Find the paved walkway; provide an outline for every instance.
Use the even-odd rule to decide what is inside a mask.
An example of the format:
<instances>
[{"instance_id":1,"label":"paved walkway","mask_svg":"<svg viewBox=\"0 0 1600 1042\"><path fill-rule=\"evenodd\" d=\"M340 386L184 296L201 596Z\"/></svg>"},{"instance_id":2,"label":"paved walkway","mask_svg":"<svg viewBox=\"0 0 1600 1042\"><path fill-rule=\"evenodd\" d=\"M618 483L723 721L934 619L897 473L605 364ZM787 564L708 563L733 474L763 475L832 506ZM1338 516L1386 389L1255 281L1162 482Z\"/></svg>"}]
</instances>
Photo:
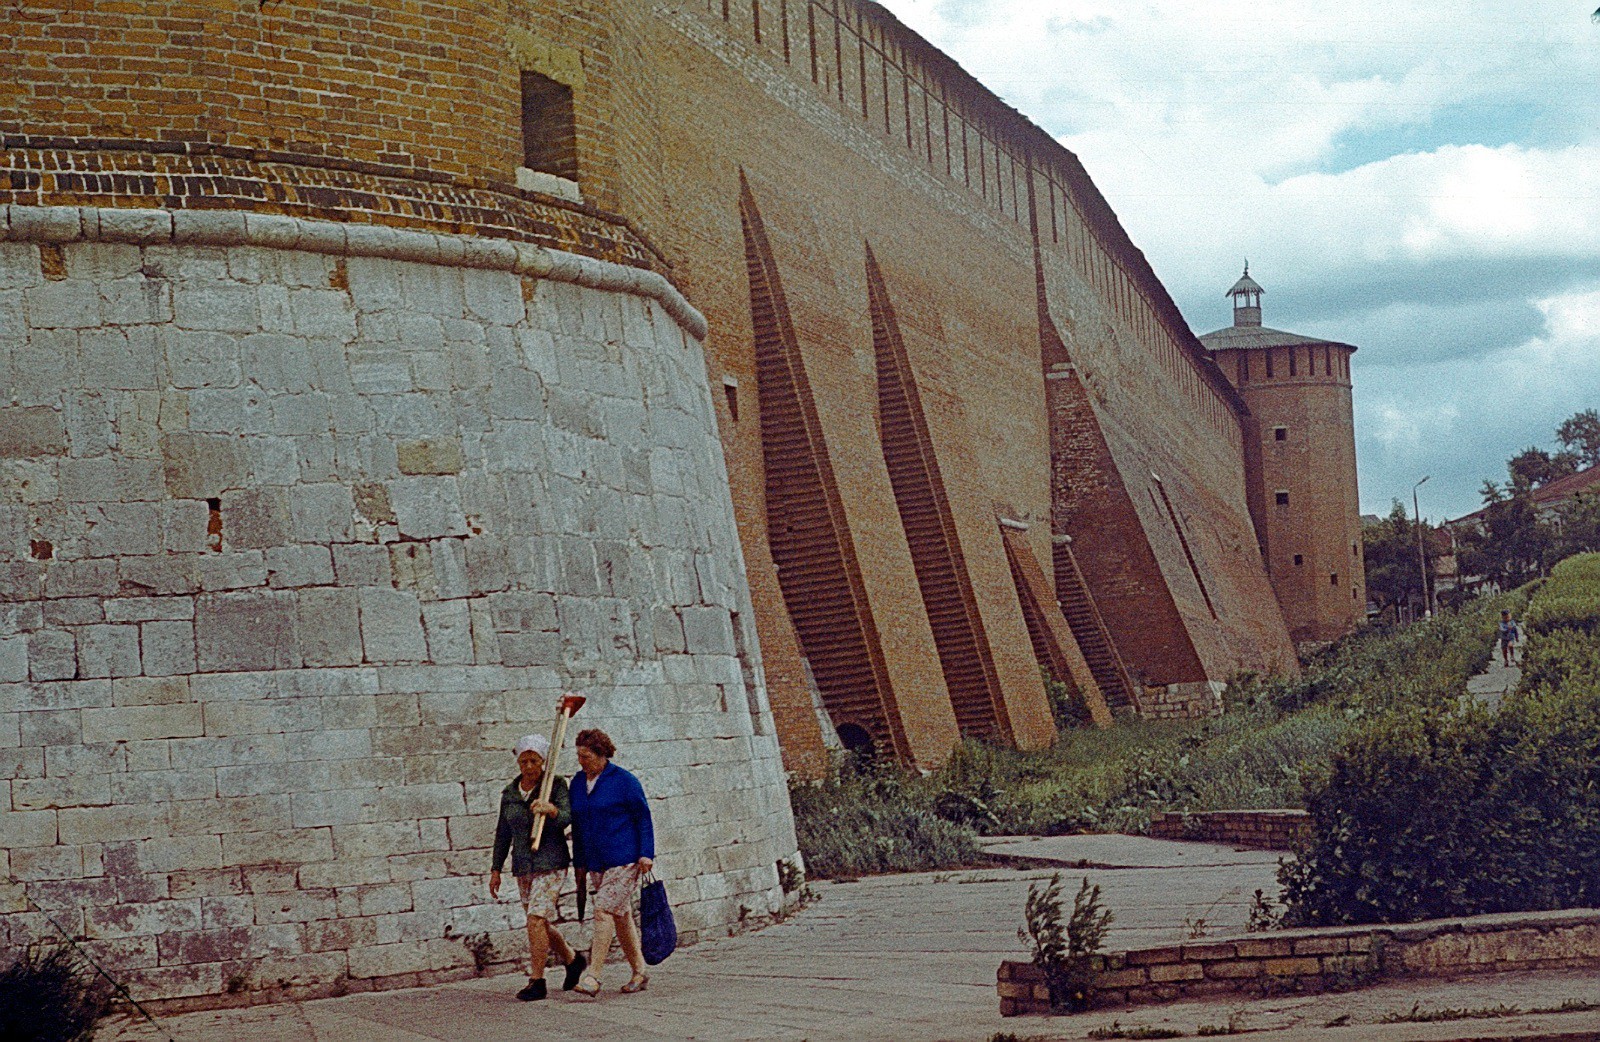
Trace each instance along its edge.
<instances>
[{"instance_id":1,"label":"paved walkway","mask_svg":"<svg viewBox=\"0 0 1600 1042\"><path fill-rule=\"evenodd\" d=\"M558 993L545 1003L523 1004L511 997L522 979L503 976L429 988L169 1017L155 1029L125 1022L98 1037L115 1042L335 1042L437 1042L456 1039L527 1038L561 1042L691 1040L742 1042L749 1040L986 1042L998 1032L1039 1039L1081 1039L1113 1023L1195 1032L1229 1025L1261 1032L1256 1038L1417 1042L1480 1037L1600 1038L1600 1014L1568 1014L1443 1024L1375 1025L1387 1014L1411 1009L1484 1008L1511 1003L1528 1010L1578 1000L1600 1004L1600 978L1587 974L1514 975L1381 988L1342 995L1244 1001L1217 999L1061 1017L999 1018L994 976L1001 960L1025 952L1016 935L1028 886L1049 877L1050 871L1030 867L903 875L815 885L820 899L784 923L736 938L706 942L684 950L656 969L650 991L626 997L613 990L626 976L613 964L598 1002ZM1255 889L1274 890L1277 854L1119 835L995 840L994 851L1057 861L1069 890L1085 875L1102 887L1105 903L1116 914L1109 945L1125 947L1240 931ZM1543 1034L1526 1035L1522 1023L1535 1024ZM1346 1027L1323 1028L1344 1016Z\"/></svg>"},{"instance_id":2,"label":"paved walkway","mask_svg":"<svg viewBox=\"0 0 1600 1042\"><path fill-rule=\"evenodd\" d=\"M1520 665L1504 666L1498 645L1496 643L1489 667L1485 672L1469 679L1467 692L1492 709L1497 709L1504 697L1515 691L1521 677ZM1514 646L1514 662L1520 663L1525 653L1523 641L1519 640Z\"/></svg>"}]
</instances>

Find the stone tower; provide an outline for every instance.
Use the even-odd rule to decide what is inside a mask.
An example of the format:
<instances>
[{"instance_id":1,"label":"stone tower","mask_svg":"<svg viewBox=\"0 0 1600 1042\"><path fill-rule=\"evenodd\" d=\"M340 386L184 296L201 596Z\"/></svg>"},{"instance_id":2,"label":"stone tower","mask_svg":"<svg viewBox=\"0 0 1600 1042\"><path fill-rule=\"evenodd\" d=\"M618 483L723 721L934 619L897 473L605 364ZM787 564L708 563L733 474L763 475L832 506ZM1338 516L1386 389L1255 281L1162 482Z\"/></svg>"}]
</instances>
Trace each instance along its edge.
<instances>
[{"instance_id":1,"label":"stone tower","mask_svg":"<svg viewBox=\"0 0 1600 1042\"><path fill-rule=\"evenodd\" d=\"M1233 300L1234 324L1199 338L1245 400L1253 416L1245 431L1250 503L1269 574L1295 644L1334 640L1358 626L1364 617L1365 591L1358 505L1350 362L1355 346L1263 327L1261 307L1263 288L1250 276L1247 263L1243 275L1225 294Z\"/></svg>"}]
</instances>

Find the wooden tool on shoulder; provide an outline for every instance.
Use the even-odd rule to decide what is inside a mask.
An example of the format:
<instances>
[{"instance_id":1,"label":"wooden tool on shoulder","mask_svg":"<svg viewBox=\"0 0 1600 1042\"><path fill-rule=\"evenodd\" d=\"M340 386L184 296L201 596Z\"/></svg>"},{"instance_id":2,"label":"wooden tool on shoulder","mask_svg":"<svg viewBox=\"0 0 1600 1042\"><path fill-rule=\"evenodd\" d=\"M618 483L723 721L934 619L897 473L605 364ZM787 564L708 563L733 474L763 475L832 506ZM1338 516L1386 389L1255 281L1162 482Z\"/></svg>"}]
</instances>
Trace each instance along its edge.
<instances>
[{"instance_id":1,"label":"wooden tool on shoulder","mask_svg":"<svg viewBox=\"0 0 1600 1042\"><path fill-rule=\"evenodd\" d=\"M539 802L549 802L555 778L555 768L569 720L585 704L585 696L569 692L564 694L558 705L557 714L550 741L550 748L539 791ZM547 817L542 814L535 816L531 834L531 848L538 851Z\"/></svg>"}]
</instances>

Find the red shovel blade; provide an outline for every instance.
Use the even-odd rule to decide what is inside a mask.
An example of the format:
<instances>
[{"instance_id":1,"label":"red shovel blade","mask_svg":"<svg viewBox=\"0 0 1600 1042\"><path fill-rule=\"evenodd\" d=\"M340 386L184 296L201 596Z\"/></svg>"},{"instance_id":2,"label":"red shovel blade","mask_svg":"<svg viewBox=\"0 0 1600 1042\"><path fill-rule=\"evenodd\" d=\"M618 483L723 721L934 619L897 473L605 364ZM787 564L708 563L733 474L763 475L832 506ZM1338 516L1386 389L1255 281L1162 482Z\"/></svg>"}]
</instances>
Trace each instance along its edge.
<instances>
[{"instance_id":1,"label":"red shovel blade","mask_svg":"<svg viewBox=\"0 0 1600 1042\"><path fill-rule=\"evenodd\" d=\"M571 718L586 702L586 697L582 695L571 692L564 694L558 707L559 712Z\"/></svg>"}]
</instances>

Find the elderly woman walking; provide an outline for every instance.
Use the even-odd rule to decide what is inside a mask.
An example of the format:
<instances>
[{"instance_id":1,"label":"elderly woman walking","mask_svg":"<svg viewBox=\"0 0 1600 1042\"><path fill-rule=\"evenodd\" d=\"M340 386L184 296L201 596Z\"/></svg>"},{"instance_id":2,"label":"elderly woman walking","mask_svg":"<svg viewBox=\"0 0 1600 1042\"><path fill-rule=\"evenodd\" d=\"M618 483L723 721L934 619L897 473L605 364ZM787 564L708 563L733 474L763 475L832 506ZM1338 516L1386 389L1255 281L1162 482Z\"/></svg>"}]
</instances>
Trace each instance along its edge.
<instances>
[{"instance_id":1,"label":"elderly woman walking","mask_svg":"<svg viewBox=\"0 0 1600 1042\"><path fill-rule=\"evenodd\" d=\"M593 897L595 917L588 973L583 974L575 990L592 997L600 992L600 975L614 935L618 939L633 972L622 993L643 992L649 981L632 912L632 903L641 875L652 867L655 851L652 818L642 786L635 776L610 761L617 748L607 734L597 728L581 731L575 741L582 773L574 778L571 798L574 861L579 872L588 871L588 887Z\"/></svg>"},{"instance_id":2,"label":"elderly woman walking","mask_svg":"<svg viewBox=\"0 0 1600 1042\"><path fill-rule=\"evenodd\" d=\"M490 897L498 899L502 867L509 851L526 918L530 950L529 984L516 994L523 1001L544 1000L548 992L544 976L548 952L552 950L566 967L563 990L573 990L588 963L583 955L575 953L553 923L559 916L558 901L571 859L564 830L571 820L569 788L559 776L554 777L549 801L539 800L539 790L549 752L549 738L535 734L522 737L515 748L520 773L502 791L489 884ZM531 832L536 814L548 819L537 850L532 849Z\"/></svg>"}]
</instances>

